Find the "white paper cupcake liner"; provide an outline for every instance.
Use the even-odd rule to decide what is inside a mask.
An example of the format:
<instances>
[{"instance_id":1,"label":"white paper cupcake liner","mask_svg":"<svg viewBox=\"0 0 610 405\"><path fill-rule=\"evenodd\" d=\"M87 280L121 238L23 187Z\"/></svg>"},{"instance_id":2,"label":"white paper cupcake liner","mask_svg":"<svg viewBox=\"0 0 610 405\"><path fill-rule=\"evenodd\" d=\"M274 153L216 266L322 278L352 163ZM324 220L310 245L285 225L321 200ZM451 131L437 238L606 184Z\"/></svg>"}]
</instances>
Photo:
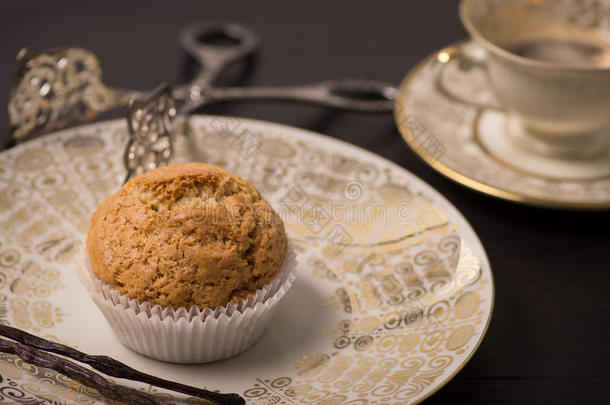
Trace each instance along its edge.
<instances>
[{"instance_id":1,"label":"white paper cupcake liner","mask_svg":"<svg viewBox=\"0 0 610 405\"><path fill-rule=\"evenodd\" d=\"M278 274L270 282L246 299L213 309L201 310L194 306L189 309L181 308L163 307L134 299L122 294L96 277L92 272L88 256L84 245L80 250L78 268L79 278L121 342L130 349L149 357L175 363L205 363L230 357L247 349L259 339L266 329L280 300L290 288L295 278L296 256L293 248L289 243L285 260Z\"/></svg>"}]
</instances>

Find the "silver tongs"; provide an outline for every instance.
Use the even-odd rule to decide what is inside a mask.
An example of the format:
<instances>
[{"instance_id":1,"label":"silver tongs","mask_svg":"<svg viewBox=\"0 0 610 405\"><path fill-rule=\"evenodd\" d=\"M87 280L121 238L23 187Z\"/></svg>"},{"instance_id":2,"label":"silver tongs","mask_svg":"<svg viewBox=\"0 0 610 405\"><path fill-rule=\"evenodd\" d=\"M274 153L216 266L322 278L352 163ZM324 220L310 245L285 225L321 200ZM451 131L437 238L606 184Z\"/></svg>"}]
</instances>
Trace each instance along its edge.
<instances>
[{"instance_id":1,"label":"silver tongs","mask_svg":"<svg viewBox=\"0 0 610 405\"><path fill-rule=\"evenodd\" d=\"M199 65L199 70L191 82L166 88L162 93L175 102L177 113L186 114L207 105L220 102L236 100L275 100L304 102L329 107L371 113L392 112L396 89L388 83L365 80L333 80L295 87L217 87L213 85L227 67L253 55L258 50L259 40L253 32L235 23L221 22L189 26L180 34L180 45ZM92 120L100 113L127 105L131 99L150 99L148 93L109 87L102 82L102 71L97 57L90 51L79 48L69 48L35 55L24 49L18 55L16 69L18 83L12 91L8 105L12 140L18 142L29 138L36 132L46 132L66 127L72 123Z\"/></svg>"}]
</instances>

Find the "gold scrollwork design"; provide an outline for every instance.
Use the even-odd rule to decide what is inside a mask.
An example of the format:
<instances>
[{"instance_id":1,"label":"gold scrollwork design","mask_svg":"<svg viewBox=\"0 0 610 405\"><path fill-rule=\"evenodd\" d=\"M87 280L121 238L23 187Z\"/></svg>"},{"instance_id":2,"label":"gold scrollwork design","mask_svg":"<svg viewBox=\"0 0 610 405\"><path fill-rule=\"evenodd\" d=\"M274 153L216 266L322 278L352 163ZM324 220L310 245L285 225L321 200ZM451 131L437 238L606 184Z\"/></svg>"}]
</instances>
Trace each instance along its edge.
<instances>
[{"instance_id":1,"label":"gold scrollwork design","mask_svg":"<svg viewBox=\"0 0 610 405\"><path fill-rule=\"evenodd\" d=\"M76 171L80 174L84 176L99 176L108 173L113 167L113 163L108 159L84 159L79 161L76 165Z\"/></svg>"},{"instance_id":2,"label":"gold scrollwork design","mask_svg":"<svg viewBox=\"0 0 610 405\"><path fill-rule=\"evenodd\" d=\"M400 362L400 369L418 370L424 366L427 360L423 357L408 357Z\"/></svg>"},{"instance_id":3,"label":"gold scrollwork design","mask_svg":"<svg viewBox=\"0 0 610 405\"><path fill-rule=\"evenodd\" d=\"M271 387L277 389L286 387L290 385L292 381L292 379L288 377L281 377L274 379L270 384Z\"/></svg>"},{"instance_id":4,"label":"gold scrollwork design","mask_svg":"<svg viewBox=\"0 0 610 405\"><path fill-rule=\"evenodd\" d=\"M396 311L392 311L385 314L382 321L383 325L386 330L392 330L397 328L401 325L402 317L400 313Z\"/></svg>"},{"instance_id":5,"label":"gold scrollwork design","mask_svg":"<svg viewBox=\"0 0 610 405\"><path fill-rule=\"evenodd\" d=\"M458 271L458 272L455 276L455 282L458 287L466 287L474 284L480 279L481 275L481 270L479 266L473 266L463 270Z\"/></svg>"},{"instance_id":6,"label":"gold scrollwork design","mask_svg":"<svg viewBox=\"0 0 610 405\"><path fill-rule=\"evenodd\" d=\"M428 361L427 366L431 369L427 369L413 376L409 382L403 385L401 389L395 392L393 397L397 400L405 401L414 397L421 393L424 389L434 383L434 382L453 361L453 356L442 355L433 358Z\"/></svg>"},{"instance_id":7,"label":"gold scrollwork design","mask_svg":"<svg viewBox=\"0 0 610 405\"><path fill-rule=\"evenodd\" d=\"M382 353L387 352L393 350L397 346L398 342L398 336L394 334L386 334L379 338L376 344L376 348L378 353Z\"/></svg>"},{"instance_id":8,"label":"gold scrollwork design","mask_svg":"<svg viewBox=\"0 0 610 405\"><path fill-rule=\"evenodd\" d=\"M11 168L7 166L1 166L0 169L0 180L7 181L5 180L9 180L14 177L14 176L13 172Z\"/></svg>"},{"instance_id":9,"label":"gold scrollwork design","mask_svg":"<svg viewBox=\"0 0 610 405\"><path fill-rule=\"evenodd\" d=\"M342 335L335 339L334 343L333 344L335 348L339 349L343 349L349 346L351 342L351 340L348 336L344 335Z\"/></svg>"},{"instance_id":10,"label":"gold scrollwork design","mask_svg":"<svg viewBox=\"0 0 610 405\"><path fill-rule=\"evenodd\" d=\"M55 379L48 377L44 377L37 380L43 385L48 386L53 386L57 385L57 381Z\"/></svg>"},{"instance_id":11,"label":"gold scrollwork design","mask_svg":"<svg viewBox=\"0 0 610 405\"><path fill-rule=\"evenodd\" d=\"M438 322L444 322L448 317L451 312L451 307L450 303L446 300L442 300L434 303L428 307L427 316L433 319Z\"/></svg>"},{"instance_id":12,"label":"gold scrollwork design","mask_svg":"<svg viewBox=\"0 0 610 405\"><path fill-rule=\"evenodd\" d=\"M356 365L344 374L344 376L335 383L335 388L340 389L347 389L361 379L365 374L369 372L376 362L373 358L369 357L365 357L357 360Z\"/></svg>"},{"instance_id":13,"label":"gold scrollwork design","mask_svg":"<svg viewBox=\"0 0 610 405\"><path fill-rule=\"evenodd\" d=\"M373 283L369 281L359 280L356 283L356 285L360 291L359 297L362 302L365 309L376 309L380 307L383 303L379 295L378 291L375 287Z\"/></svg>"},{"instance_id":14,"label":"gold scrollwork design","mask_svg":"<svg viewBox=\"0 0 610 405\"><path fill-rule=\"evenodd\" d=\"M353 391L360 393L365 392L369 392L377 386L384 378L397 363L398 365L398 360L394 358L384 358L377 363L377 368L367 374L364 380L353 386Z\"/></svg>"},{"instance_id":15,"label":"gold scrollwork design","mask_svg":"<svg viewBox=\"0 0 610 405\"><path fill-rule=\"evenodd\" d=\"M52 194L47 197L47 201L53 206L62 211L70 212L77 216L82 213L79 198L79 194L75 190L71 189L62 189Z\"/></svg>"},{"instance_id":16,"label":"gold scrollwork design","mask_svg":"<svg viewBox=\"0 0 610 405\"><path fill-rule=\"evenodd\" d=\"M29 319L29 309L28 311L29 302L26 298L20 297L14 297L9 301L9 305L11 312L13 316L13 322L16 327L23 329L28 329L32 327L32 323Z\"/></svg>"},{"instance_id":17,"label":"gold scrollwork design","mask_svg":"<svg viewBox=\"0 0 610 405\"><path fill-rule=\"evenodd\" d=\"M253 398L260 397L266 394L269 391L264 387L254 387L244 391L243 395L247 398Z\"/></svg>"},{"instance_id":18,"label":"gold scrollwork design","mask_svg":"<svg viewBox=\"0 0 610 405\"><path fill-rule=\"evenodd\" d=\"M23 374L20 369L15 366L4 359L0 360L0 375L6 378L10 378L15 380L19 380L23 378Z\"/></svg>"},{"instance_id":19,"label":"gold scrollwork design","mask_svg":"<svg viewBox=\"0 0 610 405\"><path fill-rule=\"evenodd\" d=\"M357 351L364 351L373 343L374 339L372 336L368 335L362 335L364 336L360 336L355 340L354 345L354 349Z\"/></svg>"},{"instance_id":20,"label":"gold scrollwork design","mask_svg":"<svg viewBox=\"0 0 610 405\"><path fill-rule=\"evenodd\" d=\"M433 319L428 319L428 321L423 334L423 338L420 344L420 350L425 353L432 352L438 349L443 341L446 333L446 328L441 324Z\"/></svg>"},{"instance_id":21,"label":"gold scrollwork design","mask_svg":"<svg viewBox=\"0 0 610 405\"><path fill-rule=\"evenodd\" d=\"M93 134L86 134L78 133L62 142L62 146L65 151L70 154L88 154L96 152L102 150L105 144L104 140L98 136L96 136Z\"/></svg>"},{"instance_id":22,"label":"gold scrollwork design","mask_svg":"<svg viewBox=\"0 0 610 405\"><path fill-rule=\"evenodd\" d=\"M21 256L19 251L13 249L9 249L0 253L0 266L7 268L11 268L18 264L20 260Z\"/></svg>"},{"instance_id":23,"label":"gold scrollwork design","mask_svg":"<svg viewBox=\"0 0 610 405\"><path fill-rule=\"evenodd\" d=\"M463 325L454 330L447 339L446 348L453 351L457 350L465 345L470 339L474 333L475 329L473 325L467 324L468 325Z\"/></svg>"},{"instance_id":24,"label":"gold scrollwork design","mask_svg":"<svg viewBox=\"0 0 610 405\"><path fill-rule=\"evenodd\" d=\"M423 206L417 206L417 208L413 214L415 220L422 229L427 229L430 233L441 234L447 231L449 227L445 213L438 207L431 205L425 205Z\"/></svg>"},{"instance_id":25,"label":"gold scrollwork design","mask_svg":"<svg viewBox=\"0 0 610 405\"><path fill-rule=\"evenodd\" d=\"M35 376L40 374L40 369L36 366L26 362L21 359L17 357L13 357L12 359L12 363L19 369L30 375Z\"/></svg>"},{"instance_id":26,"label":"gold scrollwork design","mask_svg":"<svg viewBox=\"0 0 610 405\"><path fill-rule=\"evenodd\" d=\"M428 362L428 366L434 369L443 369L448 367L453 361L453 357L449 355L441 355L431 358Z\"/></svg>"},{"instance_id":27,"label":"gold scrollwork design","mask_svg":"<svg viewBox=\"0 0 610 405\"><path fill-rule=\"evenodd\" d=\"M414 198L412 192L409 190L408 185L403 186L398 184L386 183L377 188L377 191L381 198L387 203L396 205L398 204L411 203Z\"/></svg>"},{"instance_id":28,"label":"gold scrollwork design","mask_svg":"<svg viewBox=\"0 0 610 405\"><path fill-rule=\"evenodd\" d=\"M42 273L41 278L46 281L49 282L55 281L59 279L59 277L60 273L58 269L54 268L50 267L52 268L48 268Z\"/></svg>"},{"instance_id":29,"label":"gold scrollwork design","mask_svg":"<svg viewBox=\"0 0 610 405\"><path fill-rule=\"evenodd\" d=\"M316 404L318 405L324 403L323 401L327 400L331 395L330 391L324 390L320 390L314 389L306 394L306 395L301 397L300 400L301 403L310 404Z\"/></svg>"},{"instance_id":30,"label":"gold scrollwork design","mask_svg":"<svg viewBox=\"0 0 610 405\"><path fill-rule=\"evenodd\" d=\"M396 293L398 294L393 294L387 301L388 304L394 306L399 306L404 303L405 299L405 296L401 293Z\"/></svg>"},{"instance_id":31,"label":"gold scrollwork design","mask_svg":"<svg viewBox=\"0 0 610 405\"><path fill-rule=\"evenodd\" d=\"M406 401L418 395L425 388L425 384L418 382L411 382L406 384L398 391L394 394L393 398L400 401Z\"/></svg>"},{"instance_id":32,"label":"gold scrollwork design","mask_svg":"<svg viewBox=\"0 0 610 405\"><path fill-rule=\"evenodd\" d=\"M36 400L36 398L32 397L27 398L27 393L26 393L17 387L12 385L0 387L0 398L14 399L16 403L26 403L31 402Z\"/></svg>"},{"instance_id":33,"label":"gold scrollwork design","mask_svg":"<svg viewBox=\"0 0 610 405\"><path fill-rule=\"evenodd\" d=\"M340 394L333 393L330 397L324 399L317 404L320 405L339 405L343 404L347 396Z\"/></svg>"},{"instance_id":34,"label":"gold scrollwork design","mask_svg":"<svg viewBox=\"0 0 610 405\"><path fill-rule=\"evenodd\" d=\"M48 297L51 293L51 289L48 285L42 284L41 284L34 287L33 291L36 296L40 298L44 298Z\"/></svg>"},{"instance_id":35,"label":"gold scrollwork design","mask_svg":"<svg viewBox=\"0 0 610 405\"><path fill-rule=\"evenodd\" d=\"M411 377L416 374L417 370L406 369L402 370L396 370L386 377L382 384L379 385L374 388L371 393L374 396L387 396L392 394L396 391L407 382L408 382Z\"/></svg>"},{"instance_id":36,"label":"gold scrollwork design","mask_svg":"<svg viewBox=\"0 0 610 405\"><path fill-rule=\"evenodd\" d=\"M34 302L32 306L33 316L39 326L44 328L48 328L52 327L55 323L53 317L52 306L50 302L42 300Z\"/></svg>"},{"instance_id":37,"label":"gold scrollwork design","mask_svg":"<svg viewBox=\"0 0 610 405\"><path fill-rule=\"evenodd\" d=\"M313 389L312 385L308 384L295 384L291 389L294 393L294 398L298 398L306 394L312 390Z\"/></svg>"},{"instance_id":38,"label":"gold scrollwork design","mask_svg":"<svg viewBox=\"0 0 610 405\"><path fill-rule=\"evenodd\" d=\"M434 264L439 261L439 256L437 252L433 250L425 250L416 254L414 259L414 263L420 266L429 266Z\"/></svg>"},{"instance_id":39,"label":"gold scrollwork design","mask_svg":"<svg viewBox=\"0 0 610 405\"><path fill-rule=\"evenodd\" d=\"M61 399L55 395L49 393L48 389L40 385L39 382L44 385L44 383L41 379L36 382L22 382L19 386L24 392L35 395L39 397L41 396L51 401L61 402Z\"/></svg>"},{"instance_id":40,"label":"gold scrollwork design","mask_svg":"<svg viewBox=\"0 0 610 405\"><path fill-rule=\"evenodd\" d=\"M343 319L345 320L341 320L338 325L339 329L344 333L349 333L352 329L353 324L351 320L349 319Z\"/></svg>"},{"instance_id":41,"label":"gold scrollwork design","mask_svg":"<svg viewBox=\"0 0 610 405\"><path fill-rule=\"evenodd\" d=\"M53 170L48 170L43 173L39 176L34 178L32 185L35 189L44 190L52 190L61 185L65 184L66 180L65 174L61 172Z\"/></svg>"},{"instance_id":42,"label":"gold scrollwork design","mask_svg":"<svg viewBox=\"0 0 610 405\"><path fill-rule=\"evenodd\" d=\"M412 285L408 287L407 288L407 293L406 297L408 301L412 301L417 300L424 297L427 293L427 292L426 288L422 285Z\"/></svg>"},{"instance_id":43,"label":"gold scrollwork design","mask_svg":"<svg viewBox=\"0 0 610 405\"><path fill-rule=\"evenodd\" d=\"M275 158L286 159L293 157L296 153L294 149L291 145L284 141L280 139L265 139L258 150L265 155Z\"/></svg>"},{"instance_id":44,"label":"gold scrollwork design","mask_svg":"<svg viewBox=\"0 0 610 405\"><path fill-rule=\"evenodd\" d=\"M37 276L41 271L42 268L40 264L32 260L28 260L27 262L23 263L20 267L20 271L22 275L29 278L33 278Z\"/></svg>"},{"instance_id":45,"label":"gold scrollwork design","mask_svg":"<svg viewBox=\"0 0 610 405\"><path fill-rule=\"evenodd\" d=\"M331 154L329 157L330 163L329 167L331 168L333 172L344 174L348 174L359 168L362 164L361 162L353 158L347 157L341 154Z\"/></svg>"},{"instance_id":46,"label":"gold scrollwork design","mask_svg":"<svg viewBox=\"0 0 610 405\"><path fill-rule=\"evenodd\" d=\"M361 163L356 170L355 175L357 180L361 182L370 183L376 180L379 175L379 171L377 167L373 165L369 164Z\"/></svg>"},{"instance_id":47,"label":"gold scrollwork design","mask_svg":"<svg viewBox=\"0 0 610 405\"><path fill-rule=\"evenodd\" d=\"M405 307L401 313L402 315L402 322L409 328L415 329L420 327L425 319L425 314L423 306L416 302L408 302L409 305Z\"/></svg>"},{"instance_id":48,"label":"gold scrollwork design","mask_svg":"<svg viewBox=\"0 0 610 405\"><path fill-rule=\"evenodd\" d=\"M339 405L345 402L346 397L345 395L337 394L331 392L327 390L313 390L305 396L300 398L300 402L304 404L329 405Z\"/></svg>"},{"instance_id":49,"label":"gold scrollwork design","mask_svg":"<svg viewBox=\"0 0 610 405\"><path fill-rule=\"evenodd\" d=\"M364 398L361 398L357 399L351 400L347 402L341 405L366 405L369 403L368 399Z\"/></svg>"},{"instance_id":50,"label":"gold scrollwork design","mask_svg":"<svg viewBox=\"0 0 610 405\"><path fill-rule=\"evenodd\" d=\"M333 360L320 376L317 379L318 382L323 383L332 383L340 376L349 368L353 361L351 357L344 356L340 356L333 359Z\"/></svg>"},{"instance_id":51,"label":"gold scrollwork design","mask_svg":"<svg viewBox=\"0 0 610 405\"><path fill-rule=\"evenodd\" d=\"M387 302L392 301L395 296L399 295L403 290L403 285L393 273L389 270L384 270L378 272L376 279L378 282L377 289L382 298ZM401 302L401 300L394 300L396 306L396 302Z\"/></svg>"},{"instance_id":52,"label":"gold scrollwork design","mask_svg":"<svg viewBox=\"0 0 610 405\"><path fill-rule=\"evenodd\" d=\"M439 296L444 295L451 292L455 287L455 283L453 278L448 276L448 272L446 276L436 278L432 281L429 287L429 290L431 294Z\"/></svg>"},{"instance_id":53,"label":"gold scrollwork design","mask_svg":"<svg viewBox=\"0 0 610 405\"><path fill-rule=\"evenodd\" d=\"M400 340L398 344L398 351L402 353L407 353L412 351L417 345L419 343L420 335L416 333L411 333L401 336Z\"/></svg>"},{"instance_id":54,"label":"gold scrollwork design","mask_svg":"<svg viewBox=\"0 0 610 405\"><path fill-rule=\"evenodd\" d=\"M39 148L28 148L16 157L14 163L16 171L27 172L39 171L46 168L53 162L53 158L50 152L41 147Z\"/></svg>"},{"instance_id":55,"label":"gold scrollwork design","mask_svg":"<svg viewBox=\"0 0 610 405\"><path fill-rule=\"evenodd\" d=\"M371 315L373 316L368 316L359 321L359 329L362 331L366 332L370 332L376 329L380 324L380 318L376 315Z\"/></svg>"},{"instance_id":56,"label":"gold scrollwork design","mask_svg":"<svg viewBox=\"0 0 610 405\"><path fill-rule=\"evenodd\" d=\"M455 316L459 319L465 319L470 317L475 314L478 309L480 304L480 300L478 294L473 291L468 291L458 297L455 303L454 310Z\"/></svg>"},{"instance_id":57,"label":"gold scrollwork design","mask_svg":"<svg viewBox=\"0 0 610 405\"><path fill-rule=\"evenodd\" d=\"M328 155L325 151L308 147L306 145L300 144L299 146L300 152L298 155L301 161L305 166L314 167L326 166L327 164Z\"/></svg>"},{"instance_id":58,"label":"gold scrollwork design","mask_svg":"<svg viewBox=\"0 0 610 405\"><path fill-rule=\"evenodd\" d=\"M25 278L20 277L15 279L14 279L9 288L10 292L14 294L15 295L25 295L30 291L31 285L30 281L29 280Z\"/></svg>"},{"instance_id":59,"label":"gold scrollwork design","mask_svg":"<svg viewBox=\"0 0 610 405\"><path fill-rule=\"evenodd\" d=\"M31 188L27 185L19 183L12 181L5 188L0 190L0 207L3 211L7 211L13 208L17 202L27 200L31 195Z\"/></svg>"},{"instance_id":60,"label":"gold scrollwork design","mask_svg":"<svg viewBox=\"0 0 610 405\"><path fill-rule=\"evenodd\" d=\"M294 183L302 187L313 187L318 190L327 193L332 193L341 190L345 187L346 182L345 180L316 172L310 171L306 171L304 172L296 173L294 177Z\"/></svg>"},{"instance_id":61,"label":"gold scrollwork design","mask_svg":"<svg viewBox=\"0 0 610 405\"><path fill-rule=\"evenodd\" d=\"M461 244L460 236L455 235L451 235L443 238L441 240L438 244L438 248L441 252L445 253L449 253L451 255L458 255Z\"/></svg>"},{"instance_id":62,"label":"gold scrollwork design","mask_svg":"<svg viewBox=\"0 0 610 405\"><path fill-rule=\"evenodd\" d=\"M300 377L307 378L311 378L315 376L319 373L329 364L330 360L330 356L323 354L316 354L310 359L308 357L302 361L297 361L297 365L301 365L301 370L296 374Z\"/></svg>"},{"instance_id":63,"label":"gold scrollwork design","mask_svg":"<svg viewBox=\"0 0 610 405\"><path fill-rule=\"evenodd\" d=\"M412 274L414 273L414 269L412 264L408 262L399 262L401 263L397 263L394 267L394 272L400 275L405 275Z\"/></svg>"}]
</instances>

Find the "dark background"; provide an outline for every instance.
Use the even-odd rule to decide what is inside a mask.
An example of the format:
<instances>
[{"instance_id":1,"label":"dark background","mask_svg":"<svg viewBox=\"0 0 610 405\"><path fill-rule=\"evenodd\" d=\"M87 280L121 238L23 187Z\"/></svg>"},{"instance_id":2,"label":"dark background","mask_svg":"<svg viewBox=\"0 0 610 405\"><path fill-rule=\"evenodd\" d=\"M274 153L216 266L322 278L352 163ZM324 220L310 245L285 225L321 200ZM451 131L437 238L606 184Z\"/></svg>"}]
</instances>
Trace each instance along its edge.
<instances>
[{"instance_id":1,"label":"dark background","mask_svg":"<svg viewBox=\"0 0 610 405\"><path fill-rule=\"evenodd\" d=\"M403 166L435 187L459 208L477 231L488 253L496 282L496 299L492 322L479 350L461 372L425 404L474 403L556 404L609 403L610 388L610 257L610 216L608 212L585 213L539 209L496 200L457 185L434 172L407 147L395 128L391 114L371 116L354 113L340 113L314 107L276 103L233 103L208 108L205 112L251 117L312 129L369 149ZM246 85L288 85L348 77L384 80L397 84L416 62L447 44L466 37L458 18L456 1L309 1L300 3L283 1L118 1L0 1L0 96L0 128L8 128L6 98L13 83L13 58L23 45L37 52L55 47L76 45L91 49L99 56L107 85L147 90L163 82L181 81L185 58L177 43L178 30L192 21L231 20L245 25L261 35L262 49Z\"/></svg>"}]
</instances>

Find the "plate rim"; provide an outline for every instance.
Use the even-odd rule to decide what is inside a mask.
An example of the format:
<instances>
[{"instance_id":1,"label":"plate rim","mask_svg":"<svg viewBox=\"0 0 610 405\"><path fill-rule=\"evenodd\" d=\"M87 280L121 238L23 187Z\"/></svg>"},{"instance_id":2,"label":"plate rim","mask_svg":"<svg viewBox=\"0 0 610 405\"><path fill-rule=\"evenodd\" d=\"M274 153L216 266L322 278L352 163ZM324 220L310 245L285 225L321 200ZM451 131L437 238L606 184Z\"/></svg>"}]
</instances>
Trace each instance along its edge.
<instances>
[{"instance_id":1,"label":"plate rim","mask_svg":"<svg viewBox=\"0 0 610 405\"><path fill-rule=\"evenodd\" d=\"M447 165L439 160L420 151L407 125L400 124L403 118L409 113L401 101L405 99L412 85L420 72L424 70L431 61L435 59L438 54L445 47L427 55L409 70L400 83L393 113L395 124L404 141L416 155L438 173L458 184L467 188L497 199L537 207L570 210L602 211L610 209L610 199L606 202L566 201L560 201L550 198L539 198L511 191L476 180ZM447 45L448 47L462 45L468 43L477 43L471 39L463 39Z\"/></svg>"}]
</instances>

